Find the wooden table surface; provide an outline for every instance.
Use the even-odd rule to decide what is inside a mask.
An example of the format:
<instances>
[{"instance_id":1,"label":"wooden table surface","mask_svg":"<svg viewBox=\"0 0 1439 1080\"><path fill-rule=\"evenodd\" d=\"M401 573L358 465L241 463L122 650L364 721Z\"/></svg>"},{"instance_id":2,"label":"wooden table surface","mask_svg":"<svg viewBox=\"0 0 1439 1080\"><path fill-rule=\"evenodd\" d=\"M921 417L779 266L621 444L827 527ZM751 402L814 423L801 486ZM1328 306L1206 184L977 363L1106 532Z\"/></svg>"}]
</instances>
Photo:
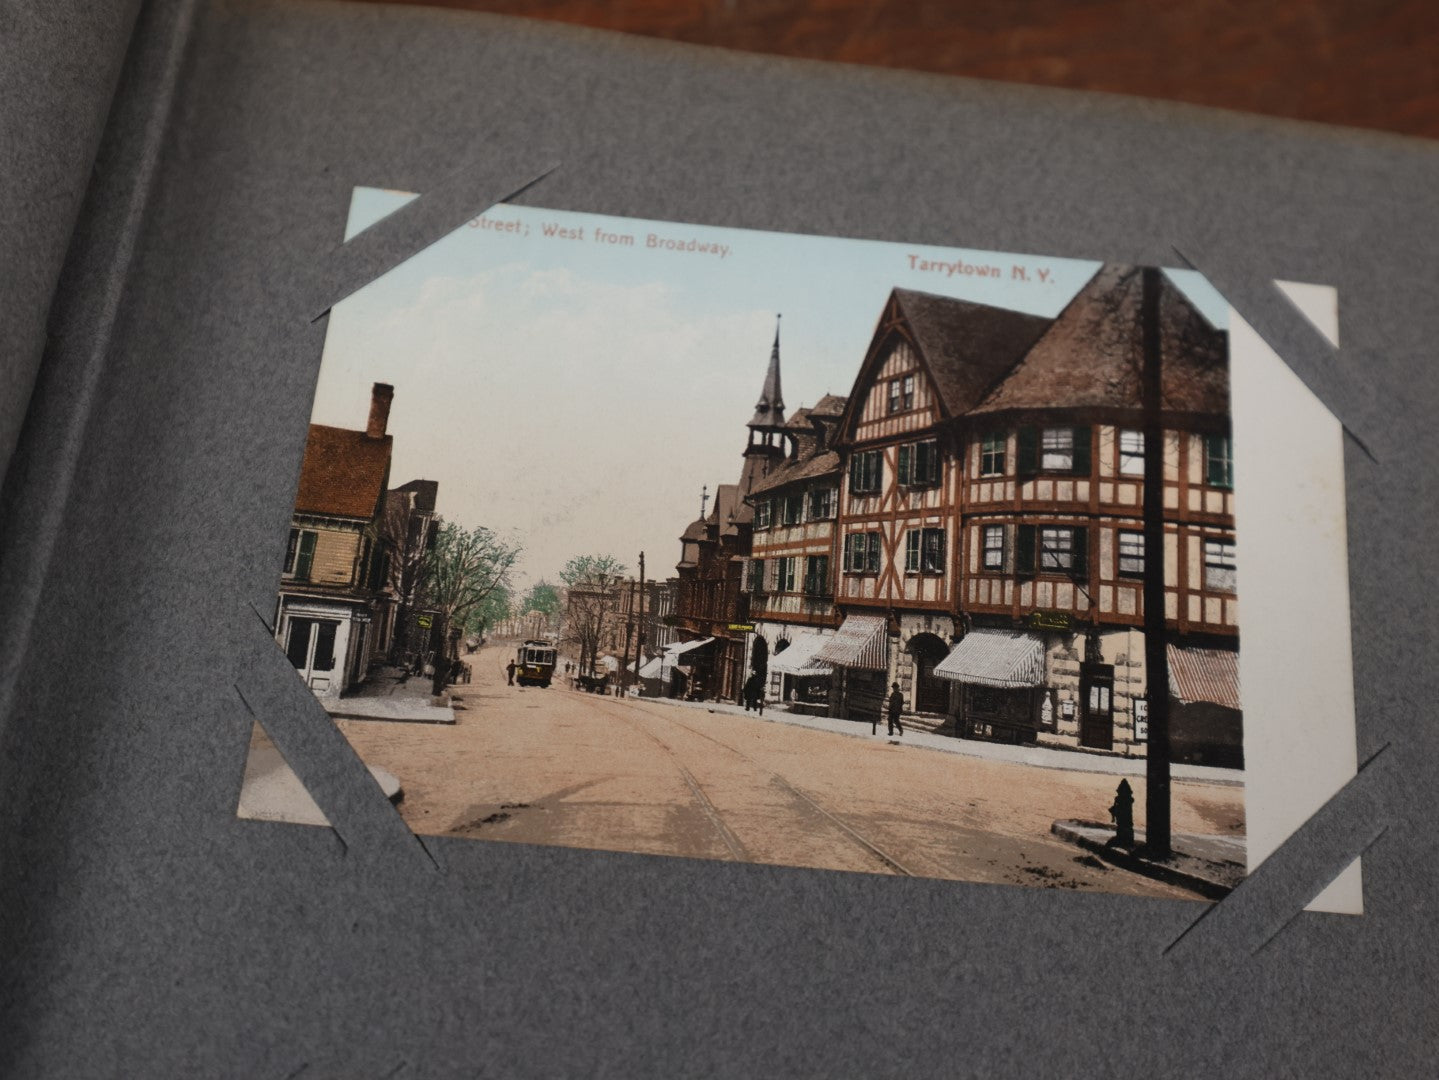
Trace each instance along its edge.
<instances>
[{"instance_id":1,"label":"wooden table surface","mask_svg":"<svg viewBox=\"0 0 1439 1080\"><path fill-rule=\"evenodd\" d=\"M1192 0L1169 5L1153 0L982 0L966 3L937 0L682 0L422 0L429 5L522 15L687 42L816 59L853 62L1039 85L1115 92L1434 138L1439 136L1439 3L1434 0Z\"/></svg>"}]
</instances>

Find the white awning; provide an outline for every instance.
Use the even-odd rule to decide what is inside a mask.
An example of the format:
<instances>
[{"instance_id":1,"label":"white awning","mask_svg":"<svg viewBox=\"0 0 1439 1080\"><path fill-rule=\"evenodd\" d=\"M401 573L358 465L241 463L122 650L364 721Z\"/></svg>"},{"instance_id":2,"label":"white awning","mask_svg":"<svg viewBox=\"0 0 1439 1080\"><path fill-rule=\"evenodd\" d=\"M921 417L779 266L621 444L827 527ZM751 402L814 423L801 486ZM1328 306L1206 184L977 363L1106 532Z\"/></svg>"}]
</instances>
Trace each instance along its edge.
<instances>
[{"instance_id":1,"label":"white awning","mask_svg":"<svg viewBox=\"0 0 1439 1080\"><path fill-rule=\"evenodd\" d=\"M818 676L832 674L832 665L813 660L815 655L831 638L810 630L797 632L791 639L788 647L771 655L767 670L793 676Z\"/></svg>"},{"instance_id":2,"label":"white awning","mask_svg":"<svg viewBox=\"0 0 1439 1080\"><path fill-rule=\"evenodd\" d=\"M888 666L887 649L888 637L886 620L883 616L849 615L835 634L829 637L812 658L816 662L841 667L880 671L886 671Z\"/></svg>"},{"instance_id":3,"label":"white awning","mask_svg":"<svg viewBox=\"0 0 1439 1080\"><path fill-rule=\"evenodd\" d=\"M677 657L683 654L709 644L715 640L712 636L694 641L686 642L666 646L666 652L673 657Z\"/></svg>"},{"instance_id":4,"label":"white awning","mask_svg":"<svg viewBox=\"0 0 1439 1080\"><path fill-rule=\"evenodd\" d=\"M935 675L954 681L1003 689L1023 689L1042 685L1044 680L1044 643L1042 637L1023 631L977 629L969 632L934 669Z\"/></svg>"},{"instance_id":5,"label":"white awning","mask_svg":"<svg viewBox=\"0 0 1439 1080\"><path fill-rule=\"evenodd\" d=\"M670 654L662 653L648 660L639 670L638 676L643 679L661 679L665 675L667 667L671 665Z\"/></svg>"}]
</instances>

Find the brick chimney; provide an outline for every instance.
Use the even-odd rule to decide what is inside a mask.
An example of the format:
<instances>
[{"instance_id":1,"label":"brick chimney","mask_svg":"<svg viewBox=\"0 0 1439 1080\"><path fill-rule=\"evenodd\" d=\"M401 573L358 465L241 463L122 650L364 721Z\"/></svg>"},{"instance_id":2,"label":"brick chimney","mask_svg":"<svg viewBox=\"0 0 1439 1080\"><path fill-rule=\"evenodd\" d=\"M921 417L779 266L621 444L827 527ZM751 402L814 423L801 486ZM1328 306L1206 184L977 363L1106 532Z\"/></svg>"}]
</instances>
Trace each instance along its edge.
<instances>
[{"instance_id":1,"label":"brick chimney","mask_svg":"<svg viewBox=\"0 0 1439 1080\"><path fill-rule=\"evenodd\" d=\"M378 382L373 384L371 406L366 431L368 437L377 439L385 437L389 414L395 390L392 385Z\"/></svg>"}]
</instances>

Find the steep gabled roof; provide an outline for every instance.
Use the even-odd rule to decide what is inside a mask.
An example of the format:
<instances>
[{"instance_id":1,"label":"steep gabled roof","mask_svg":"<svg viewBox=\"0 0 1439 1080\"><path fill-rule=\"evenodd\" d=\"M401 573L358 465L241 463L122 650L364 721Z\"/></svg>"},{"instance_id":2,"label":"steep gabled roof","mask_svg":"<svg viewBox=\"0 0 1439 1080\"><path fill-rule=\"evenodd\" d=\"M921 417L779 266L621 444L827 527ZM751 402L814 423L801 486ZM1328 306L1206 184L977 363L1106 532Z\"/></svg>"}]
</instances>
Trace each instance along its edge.
<instances>
[{"instance_id":1,"label":"steep gabled roof","mask_svg":"<svg viewBox=\"0 0 1439 1080\"><path fill-rule=\"evenodd\" d=\"M897 288L892 291L892 299L909 330L936 387L946 416L960 416L975 407L998 378L1013 367L1051 326L1051 319L973 302Z\"/></svg>"},{"instance_id":2,"label":"steep gabled roof","mask_svg":"<svg viewBox=\"0 0 1439 1080\"><path fill-rule=\"evenodd\" d=\"M1142 408L1143 328L1141 320L1142 272L1140 267L1106 265L1080 290L1019 365L991 390L973 412L983 414L1009 410L1072 407ZM1165 274L1160 273L1160 320L1164 410L1191 413L1227 413L1229 407L1227 333L1214 327Z\"/></svg>"},{"instance_id":3,"label":"steep gabled roof","mask_svg":"<svg viewBox=\"0 0 1439 1080\"><path fill-rule=\"evenodd\" d=\"M393 440L388 435L374 438L361 431L310 424L295 505L296 513L363 519L373 518L379 510L387 481Z\"/></svg>"},{"instance_id":4,"label":"steep gabled roof","mask_svg":"<svg viewBox=\"0 0 1439 1080\"><path fill-rule=\"evenodd\" d=\"M838 417L842 415L848 402L845 397L830 394L826 394L813 406L808 411L813 415L819 417Z\"/></svg>"}]
</instances>

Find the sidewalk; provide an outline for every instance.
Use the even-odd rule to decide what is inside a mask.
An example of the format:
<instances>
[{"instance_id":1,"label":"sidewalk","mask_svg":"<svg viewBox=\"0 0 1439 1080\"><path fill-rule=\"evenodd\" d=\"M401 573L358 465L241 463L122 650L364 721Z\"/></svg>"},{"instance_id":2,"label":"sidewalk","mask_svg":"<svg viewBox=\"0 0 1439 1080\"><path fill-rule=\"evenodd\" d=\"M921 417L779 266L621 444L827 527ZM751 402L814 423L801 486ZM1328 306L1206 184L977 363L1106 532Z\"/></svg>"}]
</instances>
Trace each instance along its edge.
<instances>
[{"instance_id":1,"label":"sidewalk","mask_svg":"<svg viewBox=\"0 0 1439 1080\"><path fill-rule=\"evenodd\" d=\"M319 699L329 715L338 718L395 722L453 724L457 721L451 704L436 705L431 691L431 681L428 676L411 675L406 678L399 668L385 666L378 669L363 685L341 697L323 697Z\"/></svg>"},{"instance_id":2,"label":"sidewalk","mask_svg":"<svg viewBox=\"0 0 1439 1080\"><path fill-rule=\"evenodd\" d=\"M1128 849L1110 845L1115 829L1093 822L1068 820L1053 822L1051 832L1056 836L1091 852L1107 862L1139 874L1192 889L1208 899L1220 900L1242 881L1246 873L1246 845L1243 837L1172 834L1171 842L1172 857L1162 860L1150 858L1143 853L1144 830L1135 828L1136 847Z\"/></svg>"},{"instance_id":3,"label":"sidewalk","mask_svg":"<svg viewBox=\"0 0 1439 1080\"><path fill-rule=\"evenodd\" d=\"M971 757L1060 770L1143 777L1146 771L1146 759L1104 755L1036 746L1020 746L985 742L911 730L909 718L904 718L905 734L892 740L897 743ZM768 703L762 718L738 705L721 702L688 702L670 698L630 697L634 700L794 725L851 737L891 741L885 733L885 723L881 719L878 735L872 735L868 722L791 714ZM1171 764L1171 778L1241 786L1245 781L1243 771L1206 766Z\"/></svg>"}]
</instances>

